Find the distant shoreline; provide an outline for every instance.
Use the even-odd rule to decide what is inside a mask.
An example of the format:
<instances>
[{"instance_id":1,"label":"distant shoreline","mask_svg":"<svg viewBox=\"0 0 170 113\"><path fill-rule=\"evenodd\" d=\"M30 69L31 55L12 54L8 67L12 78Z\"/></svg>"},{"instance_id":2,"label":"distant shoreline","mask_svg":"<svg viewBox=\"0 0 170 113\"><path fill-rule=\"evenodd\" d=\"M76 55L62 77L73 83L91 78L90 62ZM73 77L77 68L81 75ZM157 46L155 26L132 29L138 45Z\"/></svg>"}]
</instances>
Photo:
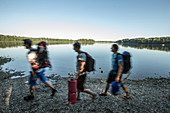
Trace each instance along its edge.
<instances>
[{"instance_id":1,"label":"distant shoreline","mask_svg":"<svg viewBox=\"0 0 170 113\"><path fill-rule=\"evenodd\" d=\"M42 37L38 38L28 37L17 36L5 35L0 34L0 42L10 42L8 41L12 42L16 42L21 41L21 42L25 39L30 39L34 42L42 41L51 42L61 42L59 43L65 42L72 43L76 41L80 42L81 43L88 43L103 42L115 42L113 41L96 41L93 39L89 39L81 38L76 40L70 39L66 39L52 38L48 38Z\"/></svg>"},{"instance_id":2,"label":"distant shoreline","mask_svg":"<svg viewBox=\"0 0 170 113\"><path fill-rule=\"evenodd\" d=\"M160 37L146 38L139 38L127 39L129 38L125 39L124 39L116 41L114 42L121 44L170 44L170 37L168 36L166 37Z\"/></svg>"}]
</instances>

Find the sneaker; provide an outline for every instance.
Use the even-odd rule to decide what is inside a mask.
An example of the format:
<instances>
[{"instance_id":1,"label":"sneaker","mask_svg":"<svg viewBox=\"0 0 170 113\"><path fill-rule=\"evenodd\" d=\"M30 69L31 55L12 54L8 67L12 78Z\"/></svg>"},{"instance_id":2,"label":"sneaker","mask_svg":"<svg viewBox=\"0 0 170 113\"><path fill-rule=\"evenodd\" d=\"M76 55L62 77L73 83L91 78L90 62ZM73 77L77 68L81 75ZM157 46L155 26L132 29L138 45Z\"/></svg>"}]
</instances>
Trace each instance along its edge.
<instances>
[{"instance_id":1,"label":"sneaker","mask_svg":"<svg viewBox=\"0 0 170 113\"><path fill-rule=\"evenodd\" d=\"M124 99L130 99L130 95L126 95L125 97L124 95Z\"/></svg>"},{"instance_id":2,"label":"sneaker","mask_svg":"<svg viewBox=\"0 0 170 113\"><path fill-rule=\"evenodd\" d=\"M34 98L35 97L31 95L29 95L25 97L24 98L25 101L33 100Z\"/></svg>"},{"instance_id":3,"label":"sneaker","mask_svg":"<svg viewBox=\"0 0 170 113\"><path fill-rule=\"evenodd\" d=\"M77 101L80 101L82 99L78 99L77 97Z\"/></svg>"},{"instance_id":4,"label":"sneaker","mask_svg":"<svg viewBox=\"0 0 170 113\"><path fill-rule=\"evenodd\" d=\"M94 99L95 99L97 95L95 93L92 97L92 101L94 101Z\"/></svg>"},{"instance_id":5,"label":"sneaker","mask_svg":"<svg viewBox=\"0 0 170 113\"><path fill-rule=\"evenodd\" d=\"M103 93L99 94L99 96L107 96L107 94L106 93Z\"/></svg>"},{"instance_id":6,"label":"sneaker","mask_svg":"<svg viewBox=\"0 0 170 113\"><path fill-rule=\"evenodd\" d=\"M56 89L52 89L52 93L51 96L54 96L56 92Z\"/></svg>"}]
</instances>

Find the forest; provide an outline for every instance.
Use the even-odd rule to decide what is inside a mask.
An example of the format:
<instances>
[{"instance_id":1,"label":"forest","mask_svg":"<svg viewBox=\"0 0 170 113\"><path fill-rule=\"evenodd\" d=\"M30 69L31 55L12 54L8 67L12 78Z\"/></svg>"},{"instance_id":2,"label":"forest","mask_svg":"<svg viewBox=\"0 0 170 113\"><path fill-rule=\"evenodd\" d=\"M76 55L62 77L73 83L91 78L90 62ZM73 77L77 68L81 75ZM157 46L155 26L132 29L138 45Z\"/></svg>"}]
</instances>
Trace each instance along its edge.
<instances>
[{"instance_id":1,"label":"forest","mask_svg":"<svg viewBox=\"0 0 170 113\"><path fill-rule=\"evenodd\" d=\"M115 41L115 43L124 44L170 44L170 37L156 37L154 38L138 38L130 39L126 39Z\"/></svg>"},{"instance_id":2,"label":"forest","mask_svg":"<svg viewBox=\"0 0 170 113\"><path fill-rule=\"evenodd\" d=\"M4 35L0 34L0 46L1 48L12 47L22 46L23 44L23 40L26 39L31 39L33 41L33 45L35 45L41 41L43 41L47 42L48 45L57 44L72 44L77 41L81 43L86 45L87 44L94 44L95 42L95 40L91 39L80 39L76 40L66 39L62 39L46 38L36 38L28 37L16 36Z\"/></svg>"},{"instance_id":3,"label":"forest","mask_svg":"<svg viewBox=\"0 0 170 113\"><path fill-rule=\"evenodd\" d=\"M23 41L25 39L31 39L31 40L36 42L41 41L52 42L56 41L55 42L61 41L61 42L65 41L69 42L69 41L73 42L73 40L67 39L59 39L45 38L36 38L26 37L16 36L4 35L0 34L0 41L6 42L11 41L16 42Z\"/></svg>"},{"instance_id":4,"label":"forest","mask_svg":"<svg viewBox=\"0 0 170 113\"><path fill-rule=\"evenodd\" d=\"M19 44L24 42L22 41L25 39L31 39L33 42L33 44L36 44L41 41L45 41L49 44L67 44L72 43L76 41L78 41L78 42L86 44L87 43L91 44L95 43L95 40L91 39L80 39L76 40L66 39L61 39L47 38L38 38L26 37L16 36L4 35L0 34L0 42L3 43L7 43L5 44L9 43L13 43L17 45L21 45Z\"/></svg>"}]
</instances>

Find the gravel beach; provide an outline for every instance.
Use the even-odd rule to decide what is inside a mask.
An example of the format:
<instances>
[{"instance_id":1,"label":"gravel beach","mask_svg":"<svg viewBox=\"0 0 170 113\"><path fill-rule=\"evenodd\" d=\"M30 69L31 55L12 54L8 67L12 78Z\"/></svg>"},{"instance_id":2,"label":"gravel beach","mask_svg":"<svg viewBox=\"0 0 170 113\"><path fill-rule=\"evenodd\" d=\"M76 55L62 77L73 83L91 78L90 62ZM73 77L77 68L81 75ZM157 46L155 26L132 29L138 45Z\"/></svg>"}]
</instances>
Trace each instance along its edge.
<instances>
[{"instance_id":1,"label":"gravel beach","mask_svg":"<svg viewBox=\"0 0 170 113\"><path fill-rule=\"evenodd\" d=\"M81 93L81 99L75 104L68 104L68 78L64 78L59 76L52 76L48 78L52 82L54 86L57 90L57 92L54 97L50 97L51 91L49 87L42 83L38 81L38 85L36 87L35 92L35 96L34 100L28 102L24 101L23 97L29 95L29 86L24 82L28 80L28 77L24 77L20 78L12 79L10 77L15 75L19 75L23 76L21 72L16 72L12 74L8 72L3 72L1 68L0 69L0 112L5 113L63 113L75 113L79 112L84 113L101 113L130 112L143 113L147 112L168 113L170 110L170 79L166 78L160 78L158 79L154 78L150 78L142 80L130 80L128 79L124 80L125 85L128 89L131 97L130 99L124 99L123 97L125 94L122 89L120 91L118 95L114 96L109 93L108 92L108 96L100 97L98 94L102 92L105 87L105 79L97 79L87 78L85 87L97 93L97 97L94 101L91 100L91 96L83 93ZM4 58L0 57L1 65L9 61Z\"/></svg>"}]
</instances>

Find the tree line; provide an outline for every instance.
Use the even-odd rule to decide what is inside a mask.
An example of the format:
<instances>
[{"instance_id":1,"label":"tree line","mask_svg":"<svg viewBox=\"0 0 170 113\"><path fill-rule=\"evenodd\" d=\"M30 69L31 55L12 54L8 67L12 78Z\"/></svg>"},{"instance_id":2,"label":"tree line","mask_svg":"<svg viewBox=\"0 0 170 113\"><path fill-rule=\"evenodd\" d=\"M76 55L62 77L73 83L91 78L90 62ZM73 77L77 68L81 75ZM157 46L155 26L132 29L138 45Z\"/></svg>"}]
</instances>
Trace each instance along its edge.
<instances>
[{"instance_id":1,"label":"tree line","mask_svg":"<svg viewBox=\"0 0 170 113\"><path fill-rule=\"evenodd\" d=\"M60 39L46 38L38 38L26 37L16 36L4 35L0 34L0 42L15 42L20 43L18 42L23 42L24 39L30 39L34 42L46 41L47 43L52 44L57 44L68 43L72 43L76 41L80 42L81 43L95 43L95 40L91 39L80 39L76 40L68 39Z\"/></svg>"},{"instance_id":2,"label":"tree line","mask_svg":"<svg viewBox=\"0 0 170 113\"><path fill-rule=\"evenodd\" d=\"M61 39L45 38L36 38L28 37L16 36L4 35L0 34L0 48L13 47L23 46L23 40L26 39L31 39L33 41L33 45L36 45L38 42L43 41L47 42L48 45L57 44L72 44L77 41L81 43L86 45L89 44L94 44L95 42L95 40L91 39L80 39L76 40L68 39Z\"/></svg>"},{"instance_id":3,"label":"tree line","mask_svg":"<svg viewBox=\"0 0 170 113\"><path fill-rule=\"evenodd\" d=\"M125 44L120 44L125 47L130 47L140 49L144 49L144 48L152 50L157 50L170 52L170 46L163 46L159 44L134 44L136 43L127 44L123 43Z\"/></svg>"},{"instance_id":4,"label":"tree line","mask_svg":"<svg viewBox=\"0 0 170 113\"><path fill-rule=\"evenodd\" d=\"M31 40L36 42L37 41L44 41L48 42L59 41L74 41L70 39L59 39L45 38L37 38L27 37L15 36L5 35L1 35L0 33L0 41L4 41L3 42L7 41L11 41L15 42L22 41L25 39L29 39L27 38L31 39Z\"/></svg>"},{"instance_id":5,"label":"tree line","mask_svg":"<svg viewBox=\"0 0 170 113\"><path fill-rule=\"evenodd\" d=\"M115 43L124 44L133 44L131 43L138 44L170 44L170 37L157 37L153 38L138 38L130 39L126 39L115 41Z\"/></svg>"}]
</instances>

